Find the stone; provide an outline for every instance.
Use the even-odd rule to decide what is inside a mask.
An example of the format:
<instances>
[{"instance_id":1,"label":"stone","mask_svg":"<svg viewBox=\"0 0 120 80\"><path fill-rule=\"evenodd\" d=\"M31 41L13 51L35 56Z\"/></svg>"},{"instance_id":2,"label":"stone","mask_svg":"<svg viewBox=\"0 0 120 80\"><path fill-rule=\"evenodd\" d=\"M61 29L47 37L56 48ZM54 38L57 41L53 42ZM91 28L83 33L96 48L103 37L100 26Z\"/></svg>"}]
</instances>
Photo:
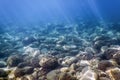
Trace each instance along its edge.
<instances>
[{"instance_id":1,"label":"stone","mask_svg":"<svg viewBox=\"0 0 120 80\"><path fill-rule=\"evenodd\" d=\"M118 68L112 68L106 71L110 77L111 79L112 80L120 80L120 69Z\"/></svg>"},{"instance_id":2,"label":"stone","mask_svg":"<svg viewBox=\"0 0 120 80\"><path fill-rule=\"evenodd\" d=\"M54 71L50 71L47 75L48 76L46 76L48 80L59 80L59 77L60 71L56 70L52 70Z\"/></svg>"},{"instance_id":3,"label":"stone","mask_svg":"<svg viewBox=\"0 0 120 80\"><path fill-rule=\"evenodd\" d=\"M112 80L110 78L104 77L100 77L99 80Z\"/></svg>"},{"instance_id":4,"label":"stone","mask_svg":"<svg viewBox=\"0 0 120 80\"><path fill-rule=\"evenodd\" d=\"M62 72L69 72L70 71L69 67L63 67L59 70Z\"/></svg>"},{"instance_id":5,"label":"stone","mask_svg":"<svg viewBox=\"0 0 120 80\"><path fill-rule=\"evenodd\" d=\"M8 74L5 70L1 69L0 70L0 77L7 77L8 75Z\"/></svg>"},{"instance_id":6,"label":"stone","mask_svg":"<svg viewBox=\"0 0 120 80\"><path fill-rule=\"evenodd\" d=\"M4 61L0 61L0 68L6 67L7 65L8 64Z\"/></svg>"},{"instance_id":7,"label":"stone","mask_svg":"<svg viewBox=\"0 0 120 80\"><path fill-rule=\"evenodd\" d=\"M120 53L120 50L109 48L111 49L107 49L104 53L105 58L108 59L112 59L113 57L113 55Z\"/></svg>"},{"instance_id":8,"label":"stone","mask_svg":"<svg viewBox=\"0 0 120 80\"><path fill-rule=\"evenodd\" d=\"M113 59L120 65L120 51L118 52L117 53L113 55Z\"/></svg>"},{"instance_id":9,"label":"stone","mask_svg":"<svg viewBox=\"0 0 120 80\"><path fill-rule=\"evenodd\" d=\"M79 67L74 63L70 65L70 69L73 70L75 70Z\"/></svg>"},{"instance_id":10,"label":"stone","mask_svg":"<svg viewBox=\"0 0 120 80\"><path fill-rule=\"evenodd\" d=\"M39 63L39 59L35 57L35 58L30 59L30 61L29 61L31 66L35 68L40 67Z\"/></svg>"},{"instance_id":11,"label":"stone","mask_svg":"<svg viewBox=\"0 0 120 80\"><path fill-rule=\"evenodd\" d=\"M61 72L58 70L52 70L54 71L50 71L47 75L47 80L77 80L75 77L70 74L66 72Z\"/></svg>"},{"instance_id":12,"label":"stone","mask_svg":"<svg viewBox=\"0 0 120 80\"><path fill-rule=\"evenodd\" d=\"M13 55L9 57L8 57L7 61L7 65L10 67L15 67L16 66L23 61L22 57L21 57L17 55Z\"/></svg>"},{"instance_id":13,"label":"stone","mask_svg":"<svg viewBox=\"0 0 120 80\"><path fill-rule=\"evenodd\" d=\"M90 64L88 60L82 60L78 62L77 61L77 65L83 67L90 66Z\"/></svg>"},{"instance_id":14,"label":"stone","mask_svg":"<svg viewBox=\"0 0 120 80\"><path fill-rule=\"evenodd\" d=\"M19 68L23 68L27 66L31 66L30 62L21 62L23 63L19 63L17 67Z\"/></svg>"},{"instance_id":15,"label":"stone","mask_svg":"<svg viewBox=\"0 0 120 80\"><path fill-rule=\"evenodd\" d=\"M57 58L52 56L44 56L46 57L42 57L39 63L42 68L49 69L54 69L59 66Z\"/></svg>"},{"instance_id":16,"label":"stone","mask_svg":"<svg viewBox=\"0 0 120 80\"><path fill-rule=\"evenodd\" d=\"M85 52L81 52L75 56L81 60L89 60L93 58L93 54L92 54Z\"/></svg>"},{"instance_id":17,"label":"stone","mask_svg":"<svg viewBox=\"0 0 120 80\"><path fill-rule=\"evenodd\" d=\"M33 37L26 37L25 40L24 38L22 42L25 46L30 44L36 41L37 40Z\"/></svg>"},{"instance_id":18,"label":"stone","mask_svg":"<svg viewBox=\"0 0 120 80\"><path fill-rule=\"evenodd\" d=\"M32 48L31 46L28 46L24 47L24 53L23 54L28 56L31 57L38 57L40 54L40 50L37 48Z\"/></svg>"},{"instance_id":19,"label":"stone","mask_svg":"<svg viewBox=\"0 0 120 80\"><path fill-rule=\"evenodd\" d=\"M30 67L25 67L23 68L16 68L16 70L14 72L15 77L19 77L24 76L24 75L33 73L34 68Z\"/></svg>"},{"instance_id":20,"label":"stone","mask_svg":"<svg viewBox=\"0 0 120 80\"><path fill-rule=\"evenodd\" d=\"M59 80L77 80L76 77L73 76L67 73L60 73L59 78Z\"/></svg>"},{"instance_id":21,"label":"stone","mask_svg":"<svg viewBox=\"0 0 120 80\"><path fill-rule=\"evenodd\" d=\"M93 72L95 71L93 70L89 67L85 67L82 71L81 74L81 78L78 80L98 80L98 76L97 73Z\"/></svg>"},{"instance_id":22,"label":"stone","mask_svg":"<svg viewBox=\"0 0 120 80\"><path fill-rule=\"evenodd\" d=\"M78 58L74 57L66 57L66 58L62 63L62 65L71 65L72 63L76 63L78 60Z\"/></svg>"},{"instance_id":23,"label":"stone","mask_svg":"<svg viewBox=\"0 0 120 80\"><path fill-rule=\"evenodd\" d=\"M98 65L98 69L105 71L106 69L111 67L118 66L116 62L113 60L103 60L99 62Z\"/></svg>"},{"instance_id":24,"label":"stone","mask_svg":"<svg viewBox=\"0 0 120 80\"><path fill-rule=\"evenodd\" d=\"M99 36L95 37L94 42L94 48L99 52L102 46L110 46L108 45L112 44L110 37L105 36L103 35L104 36Z\"/></svg>"}]
</instances>

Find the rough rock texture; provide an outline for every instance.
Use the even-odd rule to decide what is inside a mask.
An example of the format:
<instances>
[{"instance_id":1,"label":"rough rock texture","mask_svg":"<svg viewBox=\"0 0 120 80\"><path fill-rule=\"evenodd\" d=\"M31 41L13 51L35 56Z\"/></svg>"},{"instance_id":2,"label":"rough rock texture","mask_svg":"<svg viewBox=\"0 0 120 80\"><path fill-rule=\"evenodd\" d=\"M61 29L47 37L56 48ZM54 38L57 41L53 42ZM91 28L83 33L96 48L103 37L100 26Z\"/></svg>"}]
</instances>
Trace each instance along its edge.
<instances>
[{"instance_id":1,"label":"rough rock texture","mask_svg":"<svg viewBox=\"0 0 120 80\"><path fill-rule=\"evenodd\" d=\"M111 60L103 60L99 62L98 65L98 69L103 70L103 71L107 70L107 68L113 67L117 66L117 63L115 61Z\"/></svg>"},{"instance_id":2,"label":"rough rock texture","mask_svg":"<svg viewBox=\"0 0 120 80\"><path fill-rule=\"evenodd\" d=\"M90 67L86 67L82 70L81 75L81 76L79 80L98 80L98 75L94 72L95 71L90 68Z\"/></svg>"},{"instance_id":3,"label":"rough rock texture","mask_svg":"<svg viewBox=\"0 0 120 80\"><path fill-rule=\"evenodd\" d=\"M109 75L111 79L112 80L120 80L120 69L118 68L113 68L108 70L107 71L107 72Z\"/></svg>"},{"instance_id":4,"label":"rough rock texture","mask_svg":"<svg viewBox=\"0 0 120 80\"><path fill-rule=\"evenodd\" d=\"M40 61L39 63L42 68L49 69L56 69L54 68L58 67L59 63L58 65L58 61L57 58L50 56L45 56L47 57L43 57Z\"/></svg>"}]
</instances>

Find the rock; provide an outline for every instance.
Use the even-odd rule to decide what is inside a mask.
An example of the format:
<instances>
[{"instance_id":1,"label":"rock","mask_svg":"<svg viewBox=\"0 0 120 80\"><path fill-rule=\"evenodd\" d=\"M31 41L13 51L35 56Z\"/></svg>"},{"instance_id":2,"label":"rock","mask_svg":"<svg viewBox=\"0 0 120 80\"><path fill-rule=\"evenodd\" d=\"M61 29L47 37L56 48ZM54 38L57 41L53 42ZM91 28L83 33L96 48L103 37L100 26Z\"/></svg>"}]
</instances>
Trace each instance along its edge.
<instances>
[{"instance_id":1,"label":"rock","mask_svg":"<svg viewBox=\"0 0 120 80\"><path fill-rule=\"evenodd\" d=\"M95 50L91 47L86 47L85 49L85 53L86 52L90 54L95 54Z\"/></svg>"},{"instance_id":2,"label":"rock","mask_svg":"<svg viewBox=\"0 0 120 80\"><path fill-rule=\"evenodd\" d=\"M90 66L90 65L89 61L85 60L81 60L80 62L80 66L85 66L83 67L89 66Z\"/></svg>"},{"instance_id":3,"label":"rock","mask_svg":"<svg viewBox=\"0 0 120 80\"><path fill-rule=\"evenodd\" d=\"M50 71L47 75L48 76L46 76L48 80L59 80L59 77L60 71L56 70L52 70L54 71Z\"/></svg>"},{"instance_id":4,"label":"rock","mask_svg":"<svg viewBox=\"0 0 120 80\"><path fill-rule=\"evenodd\" d=\"M47 74L47 80L77 80L75 77L70 74L65 72L61 72L58 70L54 70L52 71Z\"/></svg>"},{"instance_id":5,"label":"rock","mask_svg":"<svg viewBox=\"0 0 120 80\"><path fill-rule=\"evenodd\" d=\"M25 67L23 68L16 68L16 70L14 72L15 77L19 77L24 76L24 75L33 73L34 68L30 67Z\"/></svg>"},{"instance_id":6,"label":"rock","mask_svg":"<svg viewBox=\"0 0 120 80\"><path fill-rule=\"evenodd\" d=\"M79 50L70 50L69 55L70 56L74 56L78 54L79 52Z\"/></svg>"},{"instance_id":7,"label":"rock","mask_svg":"<svg viewBox=\"0 0 120 80\"><path fill-rule=\"evenodd\" d=\"M84 68L90 66L90 65L89 61L85 60L80 60L82 61L78 61L76 64L77 67L76 70L77 71L81 72Z\"/></svg>"},{"instance_id":8,"label":"rock","mask_svg":"<svg viewBox=\"0 0 120 80\"><path fill-rule=\"evenodd\" d=\"M36 41L37 40L33 37L26 37L25 40L24 38L22 42L25 46L30 44Z\"/></svg>"},{"instance_id":9,"label":"rock","mask_svg":"<svg viewBox=\"0 0 120 80\"><path fill-rule=\"evenodd\" d=\"M29 80L27 77L23 77L19 80Z\"/></svg>"},{"instance_id":10,"label":"rock","mask_svg":"<svg viewBox=\"0 0 120 80\"><path fill-rule=\"evenodd\" d=\"M77 80L75 77L67 73L60 73L59 78L59 80Z\"/></svg>"},{"instance_id":11,"label":"rock","mask_svg":"<svg viewBox=\"0 0 120 80\"><path fill-rule=\"evenodd\" d=\"M97 72L99 76L99 79L102 80L111 80L108 74L107 73L100 70L98 71Z\"/></svg>"},{"instance_id":12,"label":"rock","mask_svg":"<svg viewBox=\"0 0 120 80\"><path fill-rule=\"evenodd\" d=\"M54 69L59 66L57 58L52 56L46 56L42 57L42 58L39 63L42 68L49 69Z\"/></svg>"},{"instance_id":13,"label":"rock","mask_svg":"<svg viewBox=\"0 0 120 80\"><path fill-rule=\"evenodd\" d=\"M113 55L113 59L120 65L120 51L118 52L117 53Z\"/></svg>"},{"instance_id":14,"label":"rock","mask_svg":"<svg viewBox=\"0 0 120 80\"><path fill-rule=\"evenodd\" d=\"M19 79L21 80L37 80L31 75L26 75L28 76L24 76Z\"/></svg>"},{"instance_id":15,"label":"rock","mask_svg":"<svg viewBox=\"0 0 120 80\"><path fill-rule=\"evenodd\" d=\"M75 70L79 67L74 63L70 65L70 69L73 70Z\"/></svg>"},{"instance_id":16,"label":"rock","mask_svg":"<svg viewBox=\"0 0 120 80\"><path fill-rule=\"evenodd\" d=\"M81 52L75 56L81 60L89 60L93 58L93 54L88 53L84 52Z\"/></svg>"},{"instance_id":17,"label":"rock","mask_svg":"<svg viewBox=\"0 0 120 80\"><path fill-rule=\"evenodd\" d=\"M35 58L30 59L30 65L35 68L38 67L40 67L39 63L39 59L35 57Z\"/></svg>"},{"instance_id":18,"label":"rock","mask_svg":"<svg viewBox=\"0 0 120 80\"><path fill-rule=\"evenodd\" d=\"M69 67L63 67L59 70L62 72L69 72L70 71Z\"/></svg>"},{"instance_id":19,"label":"rock","mask_svg":"<svg viewBox=\"0 0 120 80\"><path fill-rule=\"evenodd\" d=\"M89 61L90 65L91 67L92 65L92 68L96 69L98 66L99 61L96 57L96 59L93 59Z\"/></svg>"},{"instance_id":20,"label":"rock","mask_svg":"<svg viewBox=\"0 0 120 80\"><path fill-rule=\"evenodd\" d=\"M98 76L90 67L86 67L82 70L81 74L81 78L78 80L98 80Z\"/></svg>"},{"instance_id":21,"label":"rock","mask_svg":"<svg viewBox=\"0 0 120 80\"><path fill-rule=\"evenodd\" d=\"M98 69L105 71L106 69L111 67L118 66L116 62L113 60L103 60L99 62L98 65Z\"/></svg>"},{"instance_id":22,"label":"rock","mask_svg":"<svg viewBox=\"0 0 120 80\"><path fill-rule=\"evenodd\" d=\"M8 73L2 69L0 69L0 77L7 77L8 75Z\"/></svg>"},{"instance_id":23,"label":"rock","mask_svg":"<svg viewBox=\"0 0 120 80\"><path fill-rule=\"evenodd\" d=\"M23 68L27 66L31 66L30 62L21 62L23 63L19 63L17 67L19 68Z\"/></svg>"},{"instance_id":24,"label":"rock","mask_svg":"<svg viewBox=\"0 0 120 80\"><path fill-rule=\"evenodd\" d=\"M13 56L8 57L7 62L8 66L11 67L15 67L16 66L23 61L22 57L17 55L13 55Z\"/></svg>"},{"instance_id":25,"label":"rock","mask_svg":"<svg viewBox=\"0 0 120 80\"><path fill-rule=\"evenodd\" d=\"M61 62L63 63L60 64L65 65L71 65L72 63L76 63L78 60L78 58L74 57L65 57L65 60Z\"/></svg>"},{"instance_id":26,"label":"rock","mask_svg":"<svg viewBox=\"0 0 120 80\"><path fill-rule=\"evenodd\" d=\"M110 49L112 48L108 49L104 52L104 55L107 60L108 59L112 59L113 57L113 55L120 53L120 50L114 49Z\"/></svg>"},{"instance_id":27,"label":"rock","mask_svg":"<svg viewBox=\"0 0 120 80\"><path fill-rule=\"evenodd\" d=\"M99 80L112 80L110 78L104 77L100 77Z\"/></svg>"},{"instance_id":28,"label":"rock","mask_svg":"<svg viewBox=\"0 0 120 80\"><path fill-rule=\"evenodd\" d=\"M107 46L106 43L107 42L103 40L99 40L94 43L94 47L99 53L102 46Z\"/></svg>"},{"instance_id":29,"label":"rock","mask_svg":"<svg viewBox=\"0 0 120 80\"><path fill-rule=\"evenodd\" d=\"M110 77L111 79L112 80L120 80L120 69L118 68L113 68L111 69L110 69L106 71Z\"/></svg>"},{"instance_id":30,"label":"rock","mask_svg":"<svg viewBox=\"0 0 120 80\"><path fill-rule=\"evenodd\" d=\"M35 57L35 58L28 59L27 61L19 63L17 67L20 68L27 67L25 66L30 66L35 68L40 67L39 63L39 59Z\"/></svg>"},{"instance_id":31,"label":"rock","mask_svg":"<svg viewBox=\"0 0 120 80\"><path fill-rule=\"evenodd\" d=\"M27 47L24 47L24 52L25 50L24 55L27 55L31 57L38 57L40 54L40 50L37 48L33 48L29 46L25 46Z\"/></svg>"},{"instance_id":32,"label":"rock","mask_svg":"<svg viewBox=\"0 0 120 80\"><path fill-rule=\"evenodd\" d=\"M98 36L94 38L94 41L102 40L106 40L110 38L106 36Z\"/></svg>"},{"instance_id":33,"label":"rock","mask_svg":"<svg viewBox=\"0 0 120 80\"><path fill-rule=\"evenodd\" d=\"M8 64L4 61L0 61L0 68L6 67L7 65Z\"/></svg>"},{"instance_id":34,"label":"rock","mask_svg":"<svg viewBox=\"0 0 120 80\"><path fill-rule=\"evenodd\" d=\"M110 37L105 36L103 35L104 36L99 36L95 37L94 42L94 48L99 52L102 46L107 46L111 44L112 44Z\"/></svg>"}]
</instances>

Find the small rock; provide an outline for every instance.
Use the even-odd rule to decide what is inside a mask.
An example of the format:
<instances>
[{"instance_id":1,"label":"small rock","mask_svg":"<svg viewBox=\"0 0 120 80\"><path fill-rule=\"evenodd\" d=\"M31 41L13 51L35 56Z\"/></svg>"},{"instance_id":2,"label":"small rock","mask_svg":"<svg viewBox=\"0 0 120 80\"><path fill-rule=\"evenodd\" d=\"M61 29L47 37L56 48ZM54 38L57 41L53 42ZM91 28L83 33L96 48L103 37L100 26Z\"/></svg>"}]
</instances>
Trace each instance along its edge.
<instances>
[{"instance_id":1,"label":"small rock","mask_svg":"<svg viewBox=\"0 0 120 80\"><path fill-rule=\"evenodd\" d=\"M4 61L0 61L0 68L6 67L7 65L8 64Z\"/></svg>"},{"instance_id":2,"label":"small rock","mask_svg":"<svg viewBox=\"0 0 120 80\"><path fill-rule=\"evenodd\" d=\"M78 80L98 80L98 76L90 67L86 67L82 70L81 74L81 78Z\"/></svg>"},{"instance_id":3,"label":"small rock","mask_svg":"<svg viewBox=\"0 0 120 80\"><path fill-rule=\"evenodd\" d=\"M83 67L90 66L90 65L89 61L85 60L82 60L78 62L77 65Z\"/></svg>"},{"instance_id":4,"label":"small rock","mask_svg":"<svg viewBox=\"0 0 120 80\"><path fill-rule=\"evenodd\" d=\"M58 67L59 63L58 65L58 61L56 57L50 56L45 56L44 58L43 56L39 63L42 68L49 69L56 69L54 68Z\"/></svg>"},{"instance_id":5,"label":"small rock","mask_svg":"<svg viewBox=\"0 0 120 80\"><path fill-rule=\"evenodd\" d=\"M99 80L112 80L110 78L104 77L100 77Z\"/></svg>"},{"instance_id":6,"label":"small rock","mask_svg":"<svg viewBox=\"0 0 120 80\"><path fill-rule=\"evenodd\" d=\"M71 63L70 69L72 70L76 70L78 67L74 62L72 65Z\"/></svg>"},{"instance_id":7,"label":"small rock","mask_svg":"<svg viewBox=\"0 0 120 80\"><path fill-rule=\"evenodd\" d=\"M30 67L26 67L24 68L17 68L14 73L15 77L20 77L26 75L24 74L29 74L33 73L34 68Z\"/></svg>"},{"instance_id":8,"label":"small rock","mask_svg":"<svg viewBox=\"0 0 120 80\"><path fill-rule=\"evenodd\" d=\"M56 70L52 70L54 71L50 71L47 75L48 76L46 76L48 80L59 80L59 77L60 71Z\"/></svg>"},{"instance_id":9,"label":"small rock","mask_svg":"<svg viewBox=\"0 0 120 80\"><path fill-rule=\"evenodd\" d=\"M70 64L75 63L79 60L75 57L69 57L65 59L62 63L62 65L72 65Z\"/></svg>"},{"instance_id":10,"label":"small rock","mask_svg":"<svg viewBox=\"0 0 120 80\"><path fill-rule=\"evenodd\" d=\"M62 72L69 72L70 71L69 67L64 67L59 70Z\"/></svg>"},{"instance_id":11,"label":"small rock","mask_svg":"<svg viewBox=\"0 0 120 80\"><path fill-rule=\"evenodd\" d=\"M117 66L117 63L115 61L111 60L103 60L99 62L98 65L98 69L105 71L106 69L112 67Z\"/></svg>"},{"instance_id":12,"label":"small rock","mask_svg":"<svg viewBox=\"0 0 120 80\"><path fill-rule=\"evenodd\" d=\"M93 54L88 53L84 52L80 52L79 55L78 53L76 57L80 59L81 60L89 60L93 58Z\"/></svg>"},{"instance_id":13,"label":"small rock","mask_svg":"<svg viewBox=\"0 0 120 80\"><path fill-rule=\"evenodd\" d=\"M114 49L107 49L104 53L105 58L108 59L112 59L113 57L113 55L120 53L120 50Z\"/></svg>"},{"instance_id":14,"label":"small rock","mask_svg":"<svg viewBox=\"0 0 120 80\"><path fill-rule=\"evenodd\" d=\"M120 51L118 52L117 53L113 55L113 59L120 65Z\"/></svg>"},{"instance_id":15,"label":"small rock","mask_svg":"<svg viewBox=\"0 0 120 80\"><path fill-rule=\"evenodd\" d=\"M0 77L7 77L8 75L8 73L2 69L0 69Z\"/></svg>"},{"instance_id":16,"label":"small rock","mask_svg":"<svg viewBox=\"0 0 120 80\"><path fill-rule=\"evenodd\" d=\"M59 80L77 80L75 77L67 73L60 73L59 78Z\"/></svg>"},{"instance_id":17,"label":"small rock","mask_svg":"<svg viewBox=\"0 0 120 80\"><path fill-rule=\"evenodd\" d=\"M30 44L36 41L37 40L33 37L26 37L25 40L24 38L22 42L25 46Z\"/></svg>"},{"instance_id":18,"label":"small rock","mask_svg":"<svg viewBox=\"0 0 120 80\"><path fill-rule=\"evenodd\" d=\"M21 62L23 63L19 63L17 67L19 68L23 68L27 66L31 66L30 63L31 62Z\"/></svg>"},{"instance_id":19,"label":"small rock","mask_svg":"<svg viewBox=\"0 0 120 80\"><path fill-rule=\"evenodd\" d=\"M120 80L120 69L118 68L113 68L111 69L110 69L106 71L110 77L111 79L112 80Z\"/></svg>"},{"instance_id":20,"label":"small rock","mask_svg":"<svg viewBox=\"0 0 120 80\"><path fill-rule=\"evenodd\" d=\"M15 55L8 57L7 62L8 66L11 67L15 67L16 66L24 60L20 57L21 56Z\"/></svg>"}]
</instances>

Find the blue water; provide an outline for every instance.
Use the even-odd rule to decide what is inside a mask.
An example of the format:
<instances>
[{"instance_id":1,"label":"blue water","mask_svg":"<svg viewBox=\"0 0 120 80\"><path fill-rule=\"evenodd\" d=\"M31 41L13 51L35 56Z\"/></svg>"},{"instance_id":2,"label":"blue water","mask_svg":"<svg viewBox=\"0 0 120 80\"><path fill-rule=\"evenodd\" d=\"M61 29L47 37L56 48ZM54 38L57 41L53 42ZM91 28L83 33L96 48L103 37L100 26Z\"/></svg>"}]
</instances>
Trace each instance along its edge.
<instances>
[{"instance_id":1,"label":"blue water","mask_svg":"<svg viewBox=\"0 0 120 80\"><path fill-rule=\"evenodd\" d=\"M62 22L71 23L82 20L93 20L97 22L98 21L105 21L103 22L112 21L119 21L120 15L120 0L11 0L13 1L7 0L1 0L0 3L0 23L5 25L10 24L19 24L17 25L24 24L39 24L52 22L53 23L57 22L58 23Z\"/></svg>"}]
</instances>

